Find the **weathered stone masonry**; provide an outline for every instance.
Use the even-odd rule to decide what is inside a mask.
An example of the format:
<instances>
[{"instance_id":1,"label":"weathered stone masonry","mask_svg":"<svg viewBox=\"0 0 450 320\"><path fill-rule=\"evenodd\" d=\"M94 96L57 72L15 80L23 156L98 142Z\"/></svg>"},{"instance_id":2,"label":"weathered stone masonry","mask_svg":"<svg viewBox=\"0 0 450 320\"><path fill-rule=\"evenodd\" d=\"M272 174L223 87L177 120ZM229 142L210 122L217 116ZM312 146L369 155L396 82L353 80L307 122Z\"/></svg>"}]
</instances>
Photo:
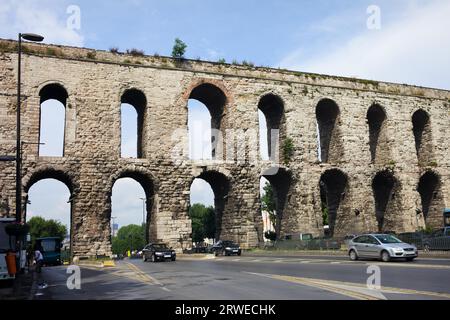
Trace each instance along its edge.
<instances>
[{"instance_id":1,"label":"weathered stone masonry","mask_svg":"<svg viewBox=\"0 0 450 320\"><path fill-rule=\"evenodd\" d=\"M322 233L321 201L328 207L331 227L335 235L372 230L412 231L426 223L436 227L443 224L442 209L449 204L450 92L441 90L264 68L254 68L189 60L179 61L162 57L136 57L78 48L28 44L23 59L23 140L39 142L41 99L56 98L66 105L64 157L38 157L38 145L24 145L23 182L25 203L27 192L34 183L45 178L55 178L66 184L71 191L72 249L74 255L110 254L111 193L114 182L121 177L132 177L144 187L148 200L149 239L164 241L179 249L190 241L191 225L188 214L190 184L197 177L205 179L213 187L220 237L237 240L245 247L255 247L263 240L259 195L259 179L266 175L277 193L281 235L296 232ZM204 102L211 112L213 129L258 129L258 107L267 115L269 127L280 130L280 150L286 137L293 141L294 153L287 165L281 163L277 175L270 175L270 169L279 165L270 161L246 161L242 163L213 161L199 165L188 161L174 163L172 156L181 139L173 139L174 130L187 128L187 100L191 97ZM17 70L17 55L14 51L14 42L1 40L0 48L0 155L15 153L15 121ZM138 159L122 159L120 155L120 102L133 103L139 114L140 147ZM14 216L14 163L2 162L0 166L0 202L7 203ZM317 156L318 135L322 146L320 163ZM228 154L239 151L224 145L223 151ZM184 140L182 148L187 148L187 136Z\"/></svg>"}]
</instances>

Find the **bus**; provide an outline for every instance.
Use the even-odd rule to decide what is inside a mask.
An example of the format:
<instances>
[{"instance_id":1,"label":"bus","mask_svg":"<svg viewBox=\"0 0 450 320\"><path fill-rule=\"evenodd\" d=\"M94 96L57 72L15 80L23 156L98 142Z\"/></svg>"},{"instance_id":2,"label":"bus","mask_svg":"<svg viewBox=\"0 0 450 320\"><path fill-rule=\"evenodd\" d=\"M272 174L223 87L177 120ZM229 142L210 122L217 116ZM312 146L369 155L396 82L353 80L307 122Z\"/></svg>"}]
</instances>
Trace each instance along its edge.
<instances>
[{"instance_id":1,"label":"bus","mask_svg":"<svg viewBox=\"0 0 450 320\"><path fill-rule=\"evenodd\" d=\"M36 248L40 249L43 256L44 262L43 260L44 265L62 265L61 252L62 242L59 237L46 237L44 238L40 238L36 239L35 244Z\"/></svg>"},{"instance_id":2,"label":"bus","mask_svg":"<svg viewBox=\"0 0 450 320\"><path fill-rule=\"evenodd\" d=\"M446 208L445 210L444 208L444 226L450 226L450 208Z\"/></svg>"}]
</instances>

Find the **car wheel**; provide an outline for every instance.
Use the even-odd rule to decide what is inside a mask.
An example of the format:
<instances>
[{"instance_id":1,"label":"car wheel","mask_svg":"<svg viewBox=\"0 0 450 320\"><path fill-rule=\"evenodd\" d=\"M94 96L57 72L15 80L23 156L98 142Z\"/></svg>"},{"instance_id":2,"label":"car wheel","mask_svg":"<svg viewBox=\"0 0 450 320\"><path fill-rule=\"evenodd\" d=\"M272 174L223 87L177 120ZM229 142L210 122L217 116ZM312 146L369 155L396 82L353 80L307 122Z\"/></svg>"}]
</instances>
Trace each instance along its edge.
<instances>
[{"instance_id":1,"label":"car wheel","mask_svg":"<svg viewBox=\"0 0 450 320\"><path fill-rule=\"evenodd\" d=\"M217 251L214 252L214 253L216 257L219 256L219 252Z\"/></svg>"},{"instance_id":2,"label":"car wheel","mask_svg":"<svg viewBox=\"0 0 450 320\"><path fill-rule=\"evenodd\" d=\"M351 250L349 253L350 260L354 261L358 260L358 256L355 250Z\"/></svg>"},{"instance_id":3,"label":"car wheel","mask_svg":"<svg viewBox=\"0 0 450 320\"><path fill-rule=\"evenodd\" d=\"M176 258L174 257L173 256L172 261L176 261Z\"/></svg>"},{"instance_id":4,"label":"car wheel","mask_svg":"<svg viewBox=\"0 0 450 320\"><path fill-rule=\"evenodd\" d=\"M384 262L388 262L392 259L391 258L388 252L386 251L382 251L381 256L381 260Z\"/></svg>"},{"instance_id":5,"label":"car wheel","mask_svg":"<svg viewBox=\"0 0 450 320\"><path fill-rule=\"evenodd\" d=\"M241 252L237 252L239 253L236 255L241 256Z\"/></svg>"},{"instance_id":6,"label":"car wheel","mask_svg":"<svg viewBox=\"0 0 450 320\"><path fill-rule=\"evenodd\" d=\"M143 262L147 262L147 259L145 255L143 255Z\"/></svg>"}]
</instances>

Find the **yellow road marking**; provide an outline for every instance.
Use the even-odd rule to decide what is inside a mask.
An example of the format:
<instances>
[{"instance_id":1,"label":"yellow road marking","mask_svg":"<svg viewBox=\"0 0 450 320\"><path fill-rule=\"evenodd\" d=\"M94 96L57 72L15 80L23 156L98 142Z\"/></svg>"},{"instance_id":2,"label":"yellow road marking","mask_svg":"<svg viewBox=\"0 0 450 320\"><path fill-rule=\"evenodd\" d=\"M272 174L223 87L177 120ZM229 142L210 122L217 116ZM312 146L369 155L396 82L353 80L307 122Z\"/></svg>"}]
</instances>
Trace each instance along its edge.
<instances>
[{"instance_id":1,"label":"yellow road marking","mask_svg":"<svg viewBox=\"0 0 450 320\"><path fill-rule=\"evenodd\" d=\"M307 285L322 288L331 291L336 290L335 292L350 296L355 294L361 298L365 299L370 297L370 300L379 300L380 298L372 296L371 295L359 292L355 292L352 290L365 289L369 290L366 285L357 283L356 283L318 279L287 276L267 274L249 273L251 274L263 276L284 281ZM450 299L450 294L444 293L406 289L387 287L382 286L378 292L391 293L395 294L418 295L429 296L447 299Z\"/></svg>"}]
</instances>

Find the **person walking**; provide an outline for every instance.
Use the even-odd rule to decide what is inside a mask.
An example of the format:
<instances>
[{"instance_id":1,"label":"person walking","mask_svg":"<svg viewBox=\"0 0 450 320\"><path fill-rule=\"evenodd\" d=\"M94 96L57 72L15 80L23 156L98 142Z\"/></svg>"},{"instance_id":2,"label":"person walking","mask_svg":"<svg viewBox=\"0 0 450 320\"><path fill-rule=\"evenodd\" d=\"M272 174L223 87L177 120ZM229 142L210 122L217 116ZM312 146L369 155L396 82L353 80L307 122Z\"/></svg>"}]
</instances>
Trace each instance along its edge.
<instances>
[{"instance_id":1,"label":"person walking","mask_svg":"<svg viewBox=\"0 0 450 320\"><path fill-rule=\"evenodd\" d=\"M34 253L34 257L36 265L36 271L37 273L41 273L42 269L42 266L44 261L42 253L39 247L36 247Z\"/></svg>"}]
</instances>

